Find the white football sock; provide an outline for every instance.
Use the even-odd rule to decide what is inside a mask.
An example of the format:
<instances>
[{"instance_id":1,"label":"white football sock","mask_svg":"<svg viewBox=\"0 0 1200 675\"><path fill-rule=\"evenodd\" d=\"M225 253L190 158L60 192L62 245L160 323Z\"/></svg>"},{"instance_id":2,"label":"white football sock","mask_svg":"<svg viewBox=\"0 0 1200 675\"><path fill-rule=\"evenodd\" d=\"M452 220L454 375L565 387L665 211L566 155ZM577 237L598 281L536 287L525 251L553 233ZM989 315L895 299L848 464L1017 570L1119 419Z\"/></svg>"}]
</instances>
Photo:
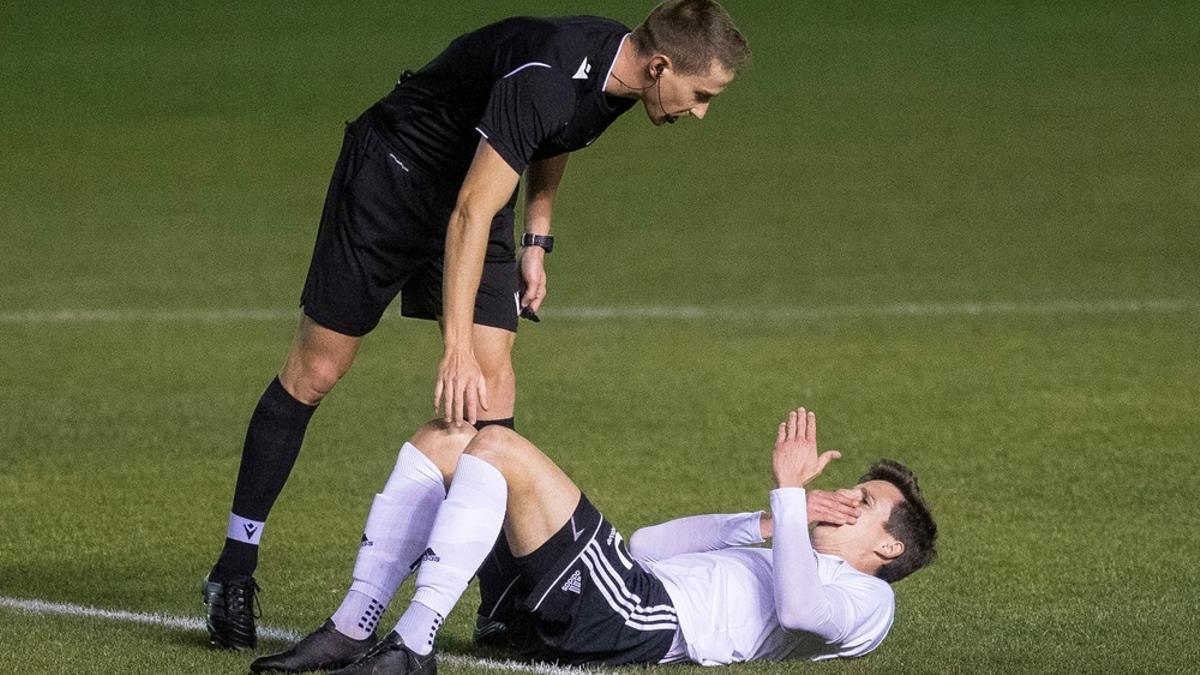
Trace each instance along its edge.
<instances>
[{"instance_id":1,"label":"white football sock","mask_svg":"<svg viewBox=\"0 0 1200 675\"><path fill-rule=\"evenodd\" d=\"M412 603L395 628L407 646L420 654L427 654L432 649L433 639L444 617L448 615L465 590L469 582L491 550L502 528L507 498L507 484L501 472L486 461L464 454L459 460L450 489L435 519L417 576L416 589Z\"/></svg>"},{"instance_id":2,"label":"white football sock","mask_svg":"<svg viewBox=\"0 0 1200 675\"><path fill-rule=\"evenodd\" d=\"M347 594L332 619L337 631L355 640L363 640L372 635L379 620L386 609L386 605L368 595L352 588Z\"/></svg>"},{"instance_id":3,"label":"white football sock","mask_svg":"<svg viewBox=\"0 0 1200 675\"><path fill-rule=\"evenodd\" d=\"M415 652L421 655L428 655L432 650L434 639L444 620L444 617L418 602L412 602L401 617L395 628L395 632L400 635L404 644Z\"/></svg>"},{"instance_id":4,"label":"white football sock","mask_svg":"<svg viewBox=\"0 0 1200 675\"><path fill-rule=\"evenodd\" d=\"M394 470L388 480L383 492L376 495L369 513L353 574L353 582L343 602L332 618L338 631L354 639L363 639L371 635L379 618L397 589L415 568L427 542L434 518L446 495L442 474L429 459L410 443L405 443L401 450Z\"/></svg>"}]
</instances>

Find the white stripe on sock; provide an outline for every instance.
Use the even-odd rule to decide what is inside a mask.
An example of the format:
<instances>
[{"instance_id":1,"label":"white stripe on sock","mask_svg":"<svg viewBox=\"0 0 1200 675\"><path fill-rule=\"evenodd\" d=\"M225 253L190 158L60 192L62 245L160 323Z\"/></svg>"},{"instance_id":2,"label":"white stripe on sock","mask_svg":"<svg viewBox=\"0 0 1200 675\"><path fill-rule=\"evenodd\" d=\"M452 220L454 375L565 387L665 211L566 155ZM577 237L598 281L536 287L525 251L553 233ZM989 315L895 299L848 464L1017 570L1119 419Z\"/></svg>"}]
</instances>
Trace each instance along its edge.
<instances>
[{"instance_id":1,"label":"white stripe on sock","mask_svg":"<svg viewBox=\"0 0 1200 675\"><path fill-rule=\"evenodd\" d=\"M231 512L227 530L227 538L244 543L258 546L260 541L265 524L263 521L258 521L245 518Z\"/></svg>"}]
</instances>

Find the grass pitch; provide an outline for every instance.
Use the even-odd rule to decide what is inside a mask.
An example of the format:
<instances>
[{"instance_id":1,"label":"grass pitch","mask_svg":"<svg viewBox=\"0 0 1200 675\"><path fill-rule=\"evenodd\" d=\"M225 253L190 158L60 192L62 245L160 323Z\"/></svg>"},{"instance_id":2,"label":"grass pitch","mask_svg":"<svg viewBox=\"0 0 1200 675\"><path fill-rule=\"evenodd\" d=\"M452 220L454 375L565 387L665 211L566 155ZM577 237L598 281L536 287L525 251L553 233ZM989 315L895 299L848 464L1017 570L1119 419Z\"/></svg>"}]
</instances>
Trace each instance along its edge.
<instances>
[{"instance_id":1,"label":"grass pitch","mask_svg":"<svg viewBox=\"0 0 1200 675\"><path fill-rule=\"evenodd\" d=\"M803 403L821 414L824 445L845 452L820 484L850 483L872 458L892 455L916 468L942 526L941 561L900 585L894 632L872 656L841 664L742 665L738 671L920 672L1031 671L1180 672L1195 669L1198 585L1191 531L1200 516L1194 491L1200 400L1199 74L1193 5L927 4L832 7L733 2L728 5L755 48L757 63L714 103L709 120L652 130L636 108L571 163L560 196L544 323L522 326L517 348L519 428L553 455L623 531L683 513L764 507L773 424L786 408ZM342 123L385 92L401 68L420 65L458 33L504 15L579 12L576 3L379 4L122 5L11 3L0 9L0 64L6 105L0 107L0 373L0 597L199 617L198 583L220 547L245 425L254 402L282 359ZM366 342L355 368L316 415L295 472L270 519L260 570L266 624L306 633L332 611L345 587L365 512L407 434L426 417L439 345L432 325L390 318ZM197 631L0 609L0 669L24 672L243 672L251 657L207 651ZM470 607L453 615L442 635L445 653L468 654ZM589 9L635 24L649 5L615 1ZM587 309L615 308L616 317L595 318ZM445 672L482 671L459 663Z\"/></svg>"}]
</instances>

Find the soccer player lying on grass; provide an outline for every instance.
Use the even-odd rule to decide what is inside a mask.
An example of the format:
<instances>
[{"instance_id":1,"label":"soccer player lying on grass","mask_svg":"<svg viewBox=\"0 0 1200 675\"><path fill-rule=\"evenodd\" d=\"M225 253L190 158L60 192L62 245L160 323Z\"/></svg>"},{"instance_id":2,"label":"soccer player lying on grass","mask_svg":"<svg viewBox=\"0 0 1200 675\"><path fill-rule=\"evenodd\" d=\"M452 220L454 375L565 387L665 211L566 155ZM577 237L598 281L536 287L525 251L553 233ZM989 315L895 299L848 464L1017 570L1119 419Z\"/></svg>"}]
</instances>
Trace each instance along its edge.
<instances>
[{"instance_id":1,"label":"soccer player lying on grass","mask_svg":"<svg viewBox=\"0 0 1200 675\"><path fill-rule=\"evenodd\" d=\"M928 564L935 554L936 527L913 475L895 461L878 461L856 487L831 493L804 489L839 452L817 452L815 415L801 407L780 424L772 457L777 488L770 493L770 512L695 516L637 530L626 549L621 536L563 471L526 439L506 428L454 428L437 421L426 425L402 448L395 473L378 499L396 504L393 518L381 517L377 502L368 520L349 596L330 621L284 653L255 660L251 670L297 672L349 665L338 673L434 673L434 636L478 570L482 601L477 622L476 642L506 642L522 649L522 656L568 664L601 663L611 665L689 661L708 665L790 658L820 659L861 656L878 646L892 625L895 601L889 584ZM418 565L415 595L393 632L377 643L373 634L376 621L402 580ZM430 487L424 500L400 494L404 482ZM350 613L355 593L370 600ZM772 537L771 548L752 547ZM442 481L450 486L442 500Z\"/></svg>"}]
</instances>

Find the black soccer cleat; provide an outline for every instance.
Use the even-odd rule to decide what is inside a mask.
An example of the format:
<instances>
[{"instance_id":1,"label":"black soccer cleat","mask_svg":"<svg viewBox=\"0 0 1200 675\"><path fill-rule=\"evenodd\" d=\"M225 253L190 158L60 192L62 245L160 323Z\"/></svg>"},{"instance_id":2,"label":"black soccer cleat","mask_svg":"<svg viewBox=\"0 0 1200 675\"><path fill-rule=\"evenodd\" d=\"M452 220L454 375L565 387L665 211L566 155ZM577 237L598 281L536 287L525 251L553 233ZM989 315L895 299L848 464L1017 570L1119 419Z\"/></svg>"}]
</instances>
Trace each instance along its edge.
<instances>
[{"instance_id":1,"label":"black soccer cleat","mask_svg":"<svg viewBox=\"0 0 1200 675\"><path fill-rule=\"evenodd\" d=\"M474 645L481 648L506 652L508 656L522 659L534 657L539 643L537 638L533 621L529 615L515 613L510 615L503 621L482 615L477 615L472 637Z\"/></svg>"},{"instance_id":2,"label":"black soccer cleat","mask_svg":"<svg viewBox=\"0 0 1200 675\"><path fill-rule=\"evenodd\" d=\"M207 608L206 624L211 644L218 647L237 650L252 649L256 646L255 607L256 593L260 590L253 577L245 576L222 582L209 581L206 576L202 584L202 599Z\"/></svg>"},{"instance_id":3,"label":"black soccer cleat","mask_svg":"<svg viewBox=\"0 0 1200 675\"><path fill-rule=\"evenodd\" d=\"M333 672L331 675L436 675L437 670L435 654L432 650L428 655L419 655L406 647L398 634L393 631L375 645L359 660L347 667Z\"/></svg>"},{"instance_id":4,"label":"black soccer cleat","mask_svg":"<svg viewBox=\"0 0 1200 675\"><path fill-rule=\"evenodd\" d=\"M378 641L374 634L367 638L359 640L348 637L337 630L332 620L327 620L323 625L284 652L258 658L250 666L250 670L255 673L266 672L299 673L322 670L331 670L344 667L364 656Z\"/></svg>"},{"instance_id":5,"label":"black soccer cleat","mask_svg":"<svg viewBox=\"0 0 1200 675\"><path fill-rule=\"evenodd\" d=\"M472 637L475 646L498 648L512 646L507 625L504 623L483 615L477 615Z\"/></svg>"}]
</instances>

